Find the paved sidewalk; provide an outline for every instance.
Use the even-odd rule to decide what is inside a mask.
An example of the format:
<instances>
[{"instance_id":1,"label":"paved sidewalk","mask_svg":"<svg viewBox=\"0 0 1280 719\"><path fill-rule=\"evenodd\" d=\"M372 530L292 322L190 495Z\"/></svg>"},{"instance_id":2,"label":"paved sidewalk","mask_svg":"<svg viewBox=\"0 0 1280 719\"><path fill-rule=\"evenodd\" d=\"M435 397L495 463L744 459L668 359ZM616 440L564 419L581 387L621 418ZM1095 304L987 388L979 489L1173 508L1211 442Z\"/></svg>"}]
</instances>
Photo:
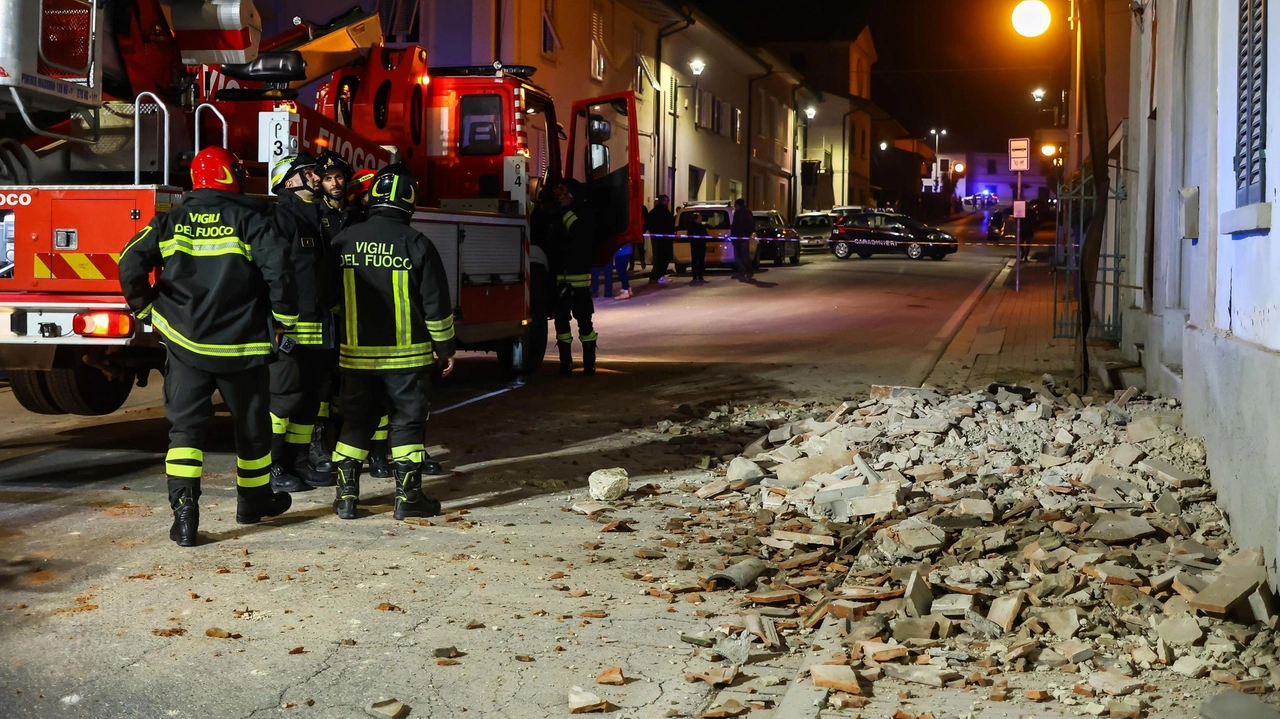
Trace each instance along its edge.
<instances>
[{"instance_id":1,"label":"paved sidewalk","mask_svg":"<svg viewBox=\"0 0 1280 719\"><path fill-rule=\"evenodd\" d=\"M1054 285L1053 266L1043 262L1026 262L1021 269L1021 290L1016 292L1013 263L1011 259L953 339L927 378L929 384L946 389L982 387L992 382L1018 382L1036 378L1045 373L1052 373L1060 384L1069 382L1072 369L1072 340L1053 338Z\"/></svg>"}]
</instances>

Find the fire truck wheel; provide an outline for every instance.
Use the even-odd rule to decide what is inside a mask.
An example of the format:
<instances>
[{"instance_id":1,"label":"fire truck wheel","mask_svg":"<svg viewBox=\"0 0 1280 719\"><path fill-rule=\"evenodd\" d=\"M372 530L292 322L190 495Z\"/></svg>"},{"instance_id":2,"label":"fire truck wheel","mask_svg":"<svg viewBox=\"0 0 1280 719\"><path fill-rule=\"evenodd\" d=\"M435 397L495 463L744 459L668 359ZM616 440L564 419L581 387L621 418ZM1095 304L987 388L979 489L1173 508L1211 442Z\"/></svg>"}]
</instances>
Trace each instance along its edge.
<instances>
[{"instance_id":1,"label":"fire truck wheel","mask_svg":"<svg viewBox=\"0 0 1280 719\"><path fill-rule=\"evenodd\" d=\"M22 407L33 413L51 415L60 415L68 413L55 402L48 385L47 378L48 372L40 370L11 370L9 374L11 387L14 395Z\"/></svg>"},{"instance_id":2,"label":"fire truck wheel","mask_svg":"<svg viewBox=\"0 0 1280 719\"><path fill-rule=\"evenodd\" d=\"M74 367L53 369L49 374L48 383L53 399L65 412L78 415L93 416L109 414L120 408L128 397L133 385L133 376L124 376L111 380L99 370L82 363L77 363Z\"/></svg>"},{"instance_id":3,"label":"fire truck wheel","mask_svg":"<svg viewBox=\"0 0 1280 719\"><path fill-rule=\"evenodd\" d=\"M539 321L535 319L527 327L524 335L497 351L498 358L505 372L512 376L527 376L536 373L545 358L548 339L547 321Z\"/></svg>"}]
</instances>

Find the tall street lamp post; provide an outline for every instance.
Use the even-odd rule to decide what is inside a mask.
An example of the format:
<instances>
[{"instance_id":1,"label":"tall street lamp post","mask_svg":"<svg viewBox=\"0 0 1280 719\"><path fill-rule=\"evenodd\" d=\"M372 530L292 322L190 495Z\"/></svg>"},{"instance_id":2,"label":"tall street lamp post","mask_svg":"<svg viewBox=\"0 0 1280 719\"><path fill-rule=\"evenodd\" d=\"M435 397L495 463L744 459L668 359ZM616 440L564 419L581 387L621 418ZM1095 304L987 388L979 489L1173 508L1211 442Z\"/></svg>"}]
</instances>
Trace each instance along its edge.
<instances>
[{"instance_id":1,"label":"tall street lamp post","mask_svg":"<svg viewBox=\"0 0 1280 719\"><path fill-rule=\"evenodd\" d=\"M673 174L671 191L674 203L675 187L675 180L678 137L678 97L680 89L694 89L694 108L695 118L694 127L697 131L697 93L701 76L706 69L706 65L701 59L693 59L688 65L694 77L694 84L676 84L676 90L672 95L671 113L672 121L671 154L670 167Z\"/></svg>"},{"instance_id":2,"label":"tall street lamp post","mask_svg":"<svg viewBox=\"0 0 1280 719\"><path fill-rule=\"evenodd\" d=\"M932 129L930 133L934 136L935 142L935 156L934 179L934 192L938 193L940 189L941 176L940 175L940 158L938 153L940 152L940 140L941 136L945 136L948 132L944 129L940 130Z\"/></svg>"}]
</instances>

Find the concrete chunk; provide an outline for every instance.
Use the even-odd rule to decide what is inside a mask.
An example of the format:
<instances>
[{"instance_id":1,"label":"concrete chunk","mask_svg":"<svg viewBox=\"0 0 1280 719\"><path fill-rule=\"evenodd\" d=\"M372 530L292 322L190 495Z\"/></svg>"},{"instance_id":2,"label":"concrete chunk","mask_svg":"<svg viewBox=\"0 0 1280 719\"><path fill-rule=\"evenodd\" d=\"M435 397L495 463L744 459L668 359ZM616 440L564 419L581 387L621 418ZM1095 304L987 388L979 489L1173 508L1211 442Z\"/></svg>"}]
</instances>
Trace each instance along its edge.
<instances>
[{"instance_id":1,"label":"concrete chunk","mask_svg":"<svg viewBox=\"0 0 1280 719\"><path fill-rule=\"evenodd\" d=\"M1144 684L1143 680L1124 676L1113 672L1103 671L1090 675L1088 684L1095 689L1116 696L1129 694L1141 688Z\"/></svg>"},{"instance_id":2,"label":"concrete chunk","mask_svg":"<svg viewBox=\"0 0 1280 719\"><path fill-rule=\"evenodd\" d=\"M1001 627L1005 633L1011 632L1016 624L1025 599L1025 593L1020 590L1011 594L999 597L992 601L987 619Z\"/></svg>"},{"instance_id":3,"label":"concrete chunk","mask_svg":"<svg viewBox=\"0 0 1280 719\"><path fill-rule=\"evenodd\" d=\"M909 617L921 617L930 613L933 605L933 597L932 592L918 571L913 571L907 582L904 596L906 600L906 610Z\"/></svg>"},{"instance_id":4,"label":"concrete chunk","mask_svg":"<svg viewBox=\"0 0 1280 719\"><path fill-rule=\"evenodd\" d=\"M1192 655L1185 655L1174 662L1171 668L1175 673L1192 678L1200 678L1204 676L1208 673L1209 667L1207 663Z\"/></svg>"},{"instance_id":5,"label":"concrete chunk","mask_svg":"<svg viewBox=\"0 0 1280 719\"><path fill-rule=\"evenodd\" d=\"M1193 597L1188 599L1190 605L1205 612L1219 615L1224 614L1249 597L1259 585L1259 577L1255 574L1234 574L1224 572Z\"/></svg>"},{"instance_id":6,"label":"concrete chunk","mask_svg":"<svg viewBox=\"0 0 1280 719\"><path fill-rule=\"evenodd\" d=\"M875 495L859 497L849 500L849 516L865 516L892 513L897 506L897 497L892 494Z\"/></svg>"},{"instance_id":7,"label":"concrete chunk","mask_svg":"<svg viewBox=\"0 0 1280 719\"><path fill-rule=\"evenodd\" d=\"M948 682L957 679L961 676L958 672L947 669L936 668L928 665L908 666L892 664L884 666L886 675L904 682L915 683L936 687L942 687Z\"/></svg>"},{"instance_id":8,"label":"concrete chunk","mask_svg":"<svg viewBox=\"0 0 1280 719\"><path fill-rule=\"evenodd\" d=\"M629 489L629 476L626 468L616 467L617 468L600 469L592 472L589 477L589 493L592 499L608 502L617 500L623 497Z\"/></svg>"},{"instance_id":9,"label":"concrete chunk","mask_svg":"<svg viewBox=\"0 0 1280 719\"><path fill-rule=\"evenodd\" d=\"M955 513L958 516L975 516L984 521L990 522L994 520L994 508L991 502L985 499L963 498L956 504Z\"/></svg>"},{"instance_id":10,"label":"concrete chunk","mask_svg":"<svg viewBox=\"0 0 1280 719\"><path fill-rule=\"evenodd\" d=\"M810 666L810 675L814 685L818 687L832 689L852 694L861 694L862 690L856 672L848 665L838 665L816 664Z\"/></svg>"},{"instance_id":11,"label":"concrete chunk","mask_svg":"<svg viewBox=\"0 0 1280 719\"><path fill-rule=\"evenodd\" d=\"M1189 614L1178 614L1163 621L1157 628L1157 635L1168 644L1179 646L1189 646L1201 641L1203 633L1195 617Z\"/></svg>"},{"instance_id":12,"label":"concrete chunk","mask_svg":"<svg viewBox=\"0 0 1280 719\"><path fill-rule=\"evenodd\" d=\"M1145 457L1145 452L1129 443L1122 443L1114 448L1108 455L1110 460L1113 465L1119 468L1126 468L1131 466L1137 461Z\"/></svg>"},{"instance_id":13,"label":"concrete chunk","mask_svg":"<svg viewBox=\"0 0 1280 719\"><path fill-rule=\"evenodd\" d=\"M1101 517L1098 522L1086 532L1085 539L1101 541L1108 544L1128 543L1156 533L1155 529L1144 518L1120 514L1106 514Z\"/></svg>"},{"instance_id":14,"label":"concrete chunk","mask_svg":"<svg viewBox=\"0 0 1280 719\"><path fill-rule=\"evenodd\" d=\"M1203 480L1163 460L1148 457L1138 464L1138 468L1171 486L1177 488L1187 488L1199 486Z\"/></svg>"},{"instance_id":15,"label":"concrete chunk","mask_svg":"<svg viewBox=\"0 0 1280 719\"><path fill-rule=\"evenodd\" d=\"M972 611L974 606L974 597L966 594L947 594L932 600L930 611L937 614L941 614L950 618L964 618L967 611Z\"/></svg>"},{"instance_id":16,"label":"concrete chunk","mask_svg":"<svg viewBox=\"0 0 1280 719\"><path fill-rule=\"evenodd\" d=\"M726 480L730 482L759 479L765 476L765 472L754 462L744 457L736 457L728 464L726 475Z\"/></svg>"}]
</instances>

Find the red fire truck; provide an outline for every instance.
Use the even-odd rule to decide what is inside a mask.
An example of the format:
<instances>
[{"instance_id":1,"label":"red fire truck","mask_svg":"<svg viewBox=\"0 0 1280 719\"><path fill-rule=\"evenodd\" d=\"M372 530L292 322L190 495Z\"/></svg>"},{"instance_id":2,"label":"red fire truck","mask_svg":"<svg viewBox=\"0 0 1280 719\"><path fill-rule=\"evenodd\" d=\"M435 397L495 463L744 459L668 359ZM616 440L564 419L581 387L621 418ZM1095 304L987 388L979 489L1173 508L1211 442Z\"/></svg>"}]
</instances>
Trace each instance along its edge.
<instances>
[{"instance_id":1,"label":"red fire truck","mask_svg":"<svg viewBox=\"0 0 1280 719\"><path fill-rule=\"evenodd\" d=\"M623 93L576 102L565 134L551 97L532 82L533 68L493 66L432 68L423 47L385 48L377 14L355 9L321 26L299 20L291 31L260 41L260 22L251 0L200 0L0 0L0 27L14 29L0 39L0 107L10 128L22 121L19 136L0 139L0 221L6 252L0 267L0 368L8 371L14 395L26 409L43 414L105 414L115 410L163 364L163 349L151 328L135 323L118 290L117 265L122 244L152 218L181 201L188 159L203 146L221 143L246 161L252 191L266 193L266 173L277 158L299 152L336 151L357 168L403 162L411 168L424 190L412 224L433 240L447 266L461 349L494 352L511 374L535 371L546 351L548 307L546 259L537 245L546 224L542 202L563 173L585 182L600 232L600 258L641 236L641 194L634 95ZM314 109L299 101L299 88L321 80ZM65 118L53 125L39 121L52 111ZM561 164L561 141L568 141L566 165Z\"/></svg>"}]
</instances>

